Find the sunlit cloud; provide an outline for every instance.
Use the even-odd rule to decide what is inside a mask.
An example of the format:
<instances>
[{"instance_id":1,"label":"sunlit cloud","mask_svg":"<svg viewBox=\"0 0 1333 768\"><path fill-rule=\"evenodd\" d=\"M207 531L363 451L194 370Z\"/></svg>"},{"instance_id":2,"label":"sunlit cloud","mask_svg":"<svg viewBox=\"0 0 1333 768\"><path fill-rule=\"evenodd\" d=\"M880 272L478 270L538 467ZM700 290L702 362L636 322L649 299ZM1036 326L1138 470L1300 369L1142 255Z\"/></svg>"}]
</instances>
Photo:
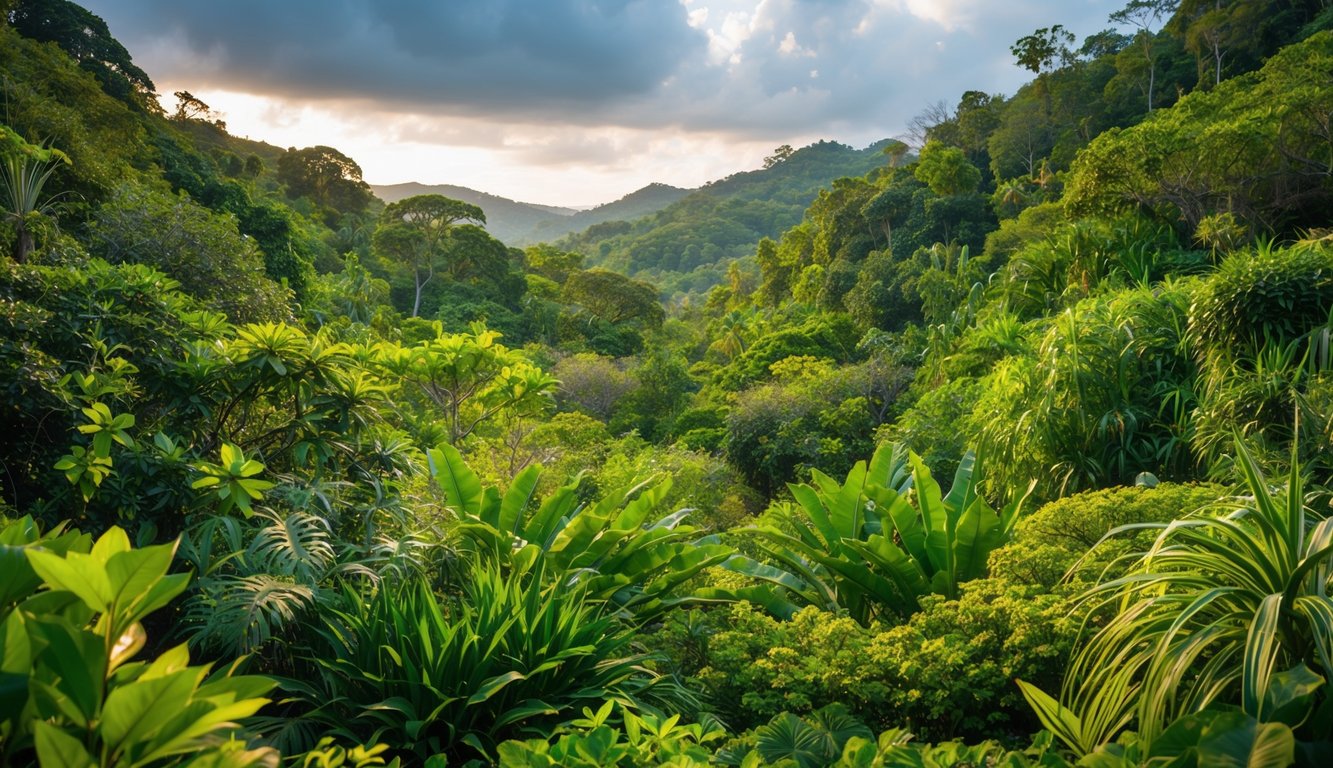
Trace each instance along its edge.
<instances>
[{"instance_id":1,"label":"sunlit cloud","mask_svg":"<svg viewBox=\"0 0 1333 768\"><path fill-rule=\"evenodd\" d=\"M370 180L452 183L543 202L583 204L611 199L655 180L688 187L757 165L773 146L828 138L859 146L901 133L913 116L935 100L951 103L966 89L1010 93L1029 76L1013 65L1008 45L1038 27L1060 23L1082 35L1101 29L1120 0L1013 0L1003 4L979 0L464 0L446 3L423 0L234 0L226 5L202 0L89 0L88 7L103 17L164 92L187 89L224 114L232 132L284 146L334 145L359 161Z\"/></svg>"}]
</instances>

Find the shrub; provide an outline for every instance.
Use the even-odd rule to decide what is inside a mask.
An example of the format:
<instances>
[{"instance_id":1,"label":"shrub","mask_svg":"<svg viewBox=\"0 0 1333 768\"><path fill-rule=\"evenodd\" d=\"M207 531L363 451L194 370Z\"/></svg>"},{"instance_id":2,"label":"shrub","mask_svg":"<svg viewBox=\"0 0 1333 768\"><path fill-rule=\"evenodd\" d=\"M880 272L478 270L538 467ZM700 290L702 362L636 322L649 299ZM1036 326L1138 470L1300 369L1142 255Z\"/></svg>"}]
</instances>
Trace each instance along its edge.
<instances>
[{"instance_id":1,"label":"shrub","mask_svg":"<svg viewBox=\"0 0 1333 768\"><path fill-rule=\"evenodd\" d=\"M1037 724L1012 681L1017 677L1035 677L1050 685L1058 684L1078 628L1067 597L989 579L970 582L955 601L936 596L925 599L921 611L901 625L862 627L850 619L809 606L784 622L765 615L752 605L741 603L726 610L672 615L657 634L645 637L649 644L666 652L679 672L704 689L718 716L736 728L752 727L782 712L804 714L838 702L856 717L876 727L907 725L929 737L967 736L977 738L1029 730Z\"/></svg>"},{"instance_id":2,"label":"shrub","mask_svg":"<svg viewBox=\"0 0 1333 768\"><path fill-rule=\"evenodd\" d=\"M1097 579L1103 567L1138 544L1147 545L1146 537L1119 537L1103 542L1107 533L1122 526L1146 523L1163 523L1185 517L1225 495L1224 486L1163 483L1154 487L1132 486L1083 492L1046 504L1017 522L1013 541L991 554L990 567L993 578L1015 585L1034 585L1050 589L1062 580L1071 567L1078 563L1080 568L1069 576L1078 582L1083 583Z\"/></svg>"},{"instance_id":3,"label":"shrub","mask_svg":"<svg viewBox=\"0 0 1333 768\"><path fill-rule=\"evenodd\" d=\"M545 733L586 706L600 706L605 699L640 702L655 678L642 667L646 657L631 648L632 636L579 590L551 584L539 572L508 579L493 565L479 565L469 578L462 603L452 608L442 603L422 581L411 581L397 588L387 586L368 598L346 591L340 608L326 611L320 631L299 654L298 676L282 681L306 710L299 716L319 724L327 734L361 743L384 741L421 760L441 752L453 757L491 755L499 742L527 733Z\"/></svg>"},{"instance_id":4,"label":"shrub","mask_svg":"<svg viewBox=\"0 0 1333 768\"><path fill-rule=\"evenodd\" d=\"M1131 289L1088 299L1053 319L1033 353L1005 358L984 381L985 389L970 420L980 434L977 449L989 459L988 487L998 494L1023 488L1033 479L1038 480L1036 498L1046 500L1089 488L1131 483L1144 471L1169 479L1191 479L1195 463L1189 444L1195 380L1194 362L1184 351L1184 326L1188 293L1182 286L1169 284L1152 288Z\"/></svg>"},{"instance_id":5,"label":"shrub","mask_svg":"<svg viewBox=\"0 0 1333 768\"><path fill-rule=\"evenodd\" d=\"M815 605L830 610L843 610L865 626L874 618L910 616L923 596L932 593L956 597L960 583L984 575L987 555L1009 537L1022 498L997 513L977 491L980 469L971 453L964 456L946 495L919 457L897 445L881 446L868 464L858 461L841 484L815 469L811 483L789 486L798 506L774 508L793 512L779 525L762 525L754 529L754 544L767 563L735 556L725 566L766 583L733 593L762 604L779 615L789 615L797 605Z\"/></svg>"},{"instance_id":6,"label":"shrub","mask_svg":"<svg viewBox=\"0 0 1333 768\"><path fill-rule=\"evenodd\" d=\"M1333 247L1312 243L1289 248L1277 248L1270 242L1250 251L1233 254L1223 260L1217 271L1200 284L1189 311L1189 331L1205 358L1233 358L1257 351L1262 344L1285 345L1324 325L1333 309Z\"/></svg>"},{"instance_id":7,"label":"shrub","mask_svg":"<svg viewBox=\"0 0 1333 768\"><path fill-rule=\"evenodd\" d=\"M1110 607L1114 616L1081 648L1071 664L1059 703L1029 683L1022 688L1046 726L1079 753L1091 753L1133 722L1146 749L1168 738L1167 727L1178 719L1217 706L1239 706L1240 714L1272 727L1272 739L1291 741L1293 731L1321 737L1333 727L1324 680L1333 672L1333 600L1328 595L1333 544L1333 518L1307 507L1300 467L1294 462L1284 487L1272 487L1238 439L1236 460L1248 495L1217 504L1176 522L1126 527L1122 531L1156 530L1157 537L1126 571L1090 589L1085 598L1090 605Z\"/></svg>"},{"instance_id":8,"label":"shrub","mask_svg":"<svg viewBox=\"0 0 1333 768\"><path fill-rule=\"evenodd\" d=\"M200 764L209 760L237 768L271 764L277 756L269 749L244 753L239 742L218 741L222 735L238 730L237 719L250 716L269 701L260 697L274 685L268 678L230 675L230 671L210 675L210 666L190 666L186 645L178 645L150 660L133 660L149 641L142 622L163 608L187 586L189 574L168 574L175 552L175 543L132 549L124 531L113 527L95 542L74 531L55 530L43 535L30 517L0 527L0 631L4 653L0 655L0 757L5 764L28 764L127 768L131 766Z\"/></svg>"}]
</instances>

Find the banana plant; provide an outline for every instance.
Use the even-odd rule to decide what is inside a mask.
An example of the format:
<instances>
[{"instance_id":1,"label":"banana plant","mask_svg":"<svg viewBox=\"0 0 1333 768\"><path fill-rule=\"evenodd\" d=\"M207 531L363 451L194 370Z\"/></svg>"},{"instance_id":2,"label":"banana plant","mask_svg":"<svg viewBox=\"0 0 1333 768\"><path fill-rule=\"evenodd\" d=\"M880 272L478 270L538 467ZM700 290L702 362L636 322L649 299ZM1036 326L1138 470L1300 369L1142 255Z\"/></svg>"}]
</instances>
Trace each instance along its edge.
<instances>
[{"instance_id":1,"label":"banana plant","mask_svg":"<svg viewBox=\"0 0 1333 768\"><path fill-rule=\"evenodd\" d=\"M736 551L711 537L700 537L694 527L682 523L692 510L684 509L660 517L656 515L671 486L669 478L615 490L593 504L582 503L576 494L577 480L560 488L543 500L535 497L542 470L534 464L518 474L503 494L495 487L484 487L454 447L444 444L427 452L430 468L445 493L447 504L459 516L459 529L479 553L513 572L527 572L540 560L547 575L568 586L578 585L590 599L605 600L618 607L622 613L646 621L669 607L702 599L688 588L688 582L705 569L725 562Z\"/></svg>"},{"instance_id":2,"label":"banana plant","mask_svg":"<svg viewBox=\"0 0 1333 768\"><path fill-rule=\"evenodd\" d=\"M269 764L275 756L271 750L238 751L244 740L219 747L217 736L239 729L236 720L252 715L269 700L261 696L275 684L265 677L210 674L210 666L190 666L188 649L183 643L149 660L134 660L147 643L144 619L165 606L187 586L189 574L168 574L176 543L132 549L123 530L113 527L95 542L75 532L56 531L43 536L29 517L0 528L0 637L0 762L76 768L128 768L209 763L238 767Z\"/></svg>"},{"instance_id":3,"label":"banana plant","mask_svg":"<svg viewBox=\"0 0 1333 768\"><path fill-rule=\"evenodd\" d=\"M961 461L949 492L945 495L919 456L898 445L881 445L869 463L859 461L841 483L815 469L810 484L789 484L796 506L789 506L783 528L771 524L753 529L754 541L767 563L737 555L727 561L726 567L767 583L731 592L731 596L751 600L780 616L787 616L803 605L816 605L829 610L843 610L864 626L880 616L906 616L917 610L920 598L931 593L957 598L960 583L985 575L988 554L1008 540L1026 495L997 512L977 491L981 464L970 450Z\"/></svg>"}]
</instances>

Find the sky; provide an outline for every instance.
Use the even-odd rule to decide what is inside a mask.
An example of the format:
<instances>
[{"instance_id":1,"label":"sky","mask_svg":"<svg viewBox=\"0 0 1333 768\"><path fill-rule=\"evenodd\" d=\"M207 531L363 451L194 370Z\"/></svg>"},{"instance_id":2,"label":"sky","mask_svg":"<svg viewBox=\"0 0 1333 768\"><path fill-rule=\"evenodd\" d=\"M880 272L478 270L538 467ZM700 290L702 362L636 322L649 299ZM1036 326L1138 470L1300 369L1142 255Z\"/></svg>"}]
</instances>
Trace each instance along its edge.
<instances>
[{"instance_id":1,"label":"sky","mask_svg":"<svg viewBox=\"0 0 1333 768\"><path fill-rule=\"evenodd\" d=\"M798 147L827 138L860 148L880 139L903 135L911 118L939 100L952 106L965 89L1010 94L1032 75L1014 65L1009 45L1038 28L1060 23L1081 38L1110 26L1107 17L1123 0L227 0L82 0L86 8L103 17L173 110L176 91L186 90L221 114L231 133L285 147L333 146L358 162L368 183L456 184L527 202L582 207L608 202L655 181L689 188L756 166L781 143Z\"/></svg>"}]
</instances>

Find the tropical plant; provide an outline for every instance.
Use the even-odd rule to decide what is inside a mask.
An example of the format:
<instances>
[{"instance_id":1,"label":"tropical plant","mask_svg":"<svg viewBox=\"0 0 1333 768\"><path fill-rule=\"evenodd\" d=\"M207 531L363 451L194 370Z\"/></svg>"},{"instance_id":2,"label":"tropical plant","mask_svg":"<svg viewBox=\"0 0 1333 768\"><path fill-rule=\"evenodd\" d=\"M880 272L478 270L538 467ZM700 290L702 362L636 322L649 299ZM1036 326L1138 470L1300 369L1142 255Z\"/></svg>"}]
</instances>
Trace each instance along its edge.
<instances>
[{"instance_id":1,"label":"tropical plant","mask_svg":"<svg viewBox=\"0 0 1333 768\"><path fill-rule=\"evenodd\" d=\"M614 766L636 767L666 765L678 768L701 768L712 764L712 751L706 745L726 735L715 722L697 723L681 723L680 715L662 716L647 712L640 713L608 700L597 711L584 707L583 716L558 730L559 738L504 742L498 747L499 764L516 768L599 768ZM622 721L618 726L610 720L615 707Z\"/></svg>"},{"instance_id":2,"label":"tropical plant","mask_svg":"<svg viewBox=\"0 0 1333 768\"><path fill-rule=\"evenodd\" d=\"M792 763L799 768L819 768L833 764L842 753L845 746L854 738L869 739L874 735L869 728L849 715L842 706L834 704L816 711L803 718L787 713L780 714L767 724L755 730L755 752L764 764Z\"/></svg>"},{"instance_id":3,"label":"tropical plant","mask_svg":"<svg viewBox=\"0 0 1333 768\"><path fill-rule=\"evenodd\" d=\"M1027 768L1032 765L1047 768L1067 768L1070 764L1052 748L1053 739L1048 731L1039 733L1028 748L1023 750L1012 750L993 740L971 745L956 741L933 744L912 743L913 734L902 728L894 728L883 732L873 741L863 737L854 737L847 742L838 761L832 764L835 768L888 768L892 766L1006 766L1010 768Z\"/></svg>"},{"instance_id":4,"label":"tropical plant","mask_svg":"<svg viewBox=\"0 0 1333 768\"><path fill-rule=\"evenodd\" d=\"M1293 729L1326 734L1332 726L1323 682L1333 669L1333 520L1308 506L1299 463L1294 459L1284 487L1273 489L1244 444L1237 437L1236 462L1248 495L1170 523L1144 523L1116 528L1108 537L1146 529L1159 531L1155 540L1124 575L1092 588L1085 596L1095 610L1111 608L1115 613L1077 653L1070 666L1060 701L1022 682L1023 691L1048 728L1078 752L1088 754L1133 723L1147 749L1168 738L1170 723L1218 705L1238 705L1240 713L1289 740Z\"/></svg>"},{"instance_id":5,"label":"tropical plant","mask_svg":"<svg viewBox=\"0 0 1333 768\"><path fill-rule=\"evenodd\" d=\"M367 598L345 588L340 606L323 610L323 624L298 655L298 676L281 681L303 706L302 720L319 725L329 735L362 743L386 741L421 760L436 754L490 756L499 742L525 734L543 736L582 707L613 699L637 706L658 678L642 666L647 657L631 649L632 638L600 605L577 590L544 579L539 563L532 572L506 575L495 564L477 563L467 584L462 602L455 606L444 606L421 579L383 588Z\"/></svg>"},{"instance_id":6,"label":"tropical plant","mask_svg":"<svg viewBox=\"0 0 1333 768\"><path fill-rule=\"evenodd\" d=\"M993 471L987 480L993 493L1022 487L1030 478L1038 478L1037 497L1048 500L1089 488L1131 483L1143 471L1169 479L1190 477L1194 463L1190 448L1196 372L1185 345L1185 315L1190 293L1177 281L1151 288L1135 288L1088 298L1051 320L1033 354L1012 356L999 362L985 381L985 389L971 416L983 451L992 461Z\"/></svg>"},{"instance_id":7,"label":"tropical plant","mask_svg":"<svg viewBox=\"0 0 1333 768\"><path fill-rule=\"evenodd\" d=\"M6 126L0 126L0 171L0 219L15 228L15 239L11 255L16 263L24 263L36 246L33 227L40 219L54 212L59 196L43 196L43 190L60 164L69 164L69 158L60 150L27 144Z\"/></svg>"},{"instance_id":8,"label":"tropical plant","mask_svg":"<svg viewBox=\"0 0 1333 768\"><path fill-rule=\"evenodd\" d=\"M269 701L260 697L274 685L268 678L210 673L210 666L190 666L186 645L179 645L146 662L133 660L148 642L143 620L164 607L186 587L189 574L167 574L177 548L175 543L132 549L123 530L113 527L95 542L75 532L55 531L43 536L29 517L0 528L0 631L4 637L0 665L0 712L0 756L6 764L22 764L35 759L40 766L90 768L178 765L266 766L276 757L271 750L244 751L240 742L228 743L220 737L239 728L236 721L253 714Z\"/></svg>"},{"instance_id":9,"label":"tropical plant","mask_svg":"<svg viewBox=\"0 0 1333 768\"><path fill-rule=\"evenodd\" d=\"M738 555L727 562L728 568L765 581L767 585L736 590L735 594L761 604L778 615L789 616L798 605L816 605L832 611L845 610L863 626L879 616L907 616L917 610L921 596L933 593L955 598L961 583L985 574L987 555L1009 537L1025 495L998 512L977 492L981 464L971 452L962 458L948 494L944 494L919 456L899 445L887 444L878 448L868 465L858 461L842 484L815 469L811 484L789 485L797 507L783 507L783 526L765 525L753 529L754 543L771 565Z\"/></svg>"},{"instance_id":10,"label":"tropical plant","mask_svg":"<svg viewBox=\"0 0 1333 768\"><path fill-rule=\"evenodd\" d=\"M541 501L535 497L542 470L534 464L519 473L502 496L496 487L484 487L453 446L444 444L427 452L431 468L460 524L458 530L476 551L508 573L523 573L540 561L542 573L562 588L578 588L591 599L606 601L623 614L645 621L673 606L699 599L688 591L692 579L707 568L718 565L734 554L734 550L682 523L693 510L685 509L660 516L659 508L672 487L668 478L613 490L595 503L583 503L578 496L579 477Z\"/></svg>"},{"instance_id":11,"label":"tropical plant","mask_svg":"<svg viewBox=\"0 0 1333 768\"><path fill-rule=\"evenodd\" d=\"M527 360L523 355L498 343L499 333L478 328L471 333L446 334L436 321L434 337L416 345L405 345L383 342L375 346L372 368L388 380L405 385L401 394L408 397L416 394L425 402L422 410L431 409L431 422L442 418L446 430L441 437L456 445L501 412L529 415L542 414L550 405L557 381Z\"/></svg>"}]
</instances>

